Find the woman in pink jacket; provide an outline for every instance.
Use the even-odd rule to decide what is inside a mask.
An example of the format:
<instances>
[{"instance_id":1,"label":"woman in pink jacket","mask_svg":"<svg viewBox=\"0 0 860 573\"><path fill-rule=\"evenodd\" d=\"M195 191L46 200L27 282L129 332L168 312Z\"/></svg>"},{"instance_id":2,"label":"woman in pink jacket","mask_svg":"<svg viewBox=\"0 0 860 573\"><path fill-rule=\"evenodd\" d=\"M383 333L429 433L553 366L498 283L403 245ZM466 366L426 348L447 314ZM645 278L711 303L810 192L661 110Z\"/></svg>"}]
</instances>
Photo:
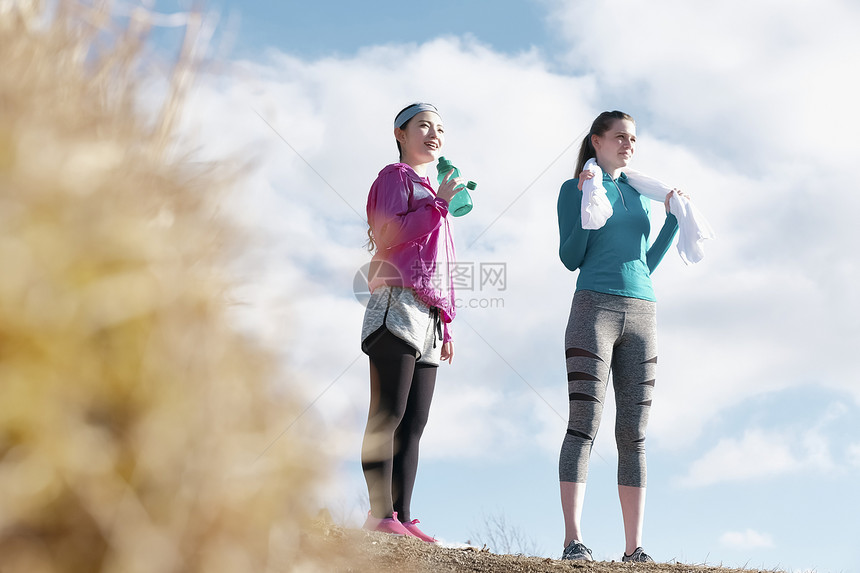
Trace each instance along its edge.
<instances>
[{"instance_id":1,"label":"woman in pink jacket","mask_svg":"<svg viewBox=\"0 0 860 573\"><path fill-rule=\"evenodd\" d=\"M370 299L365 314L361 339L362 350L369 355L371 388L369 412L361 458L371 506L364 528L395 534L414 536L429 542L436 541L417 527L418 519L412 519L410 504L418 463L419 441L427 421L439 362L453 359L453 346L449 326L455 314L451 269L455 261L447 204L457 192L454 187L466 183L461 178L445 179L435 192L426 174L427 166L436 161L444 144L444 130L438 110L429 103L415 103L403 109L395 118L394 131L401 161L384 167L371 187L367 205L369 247L373 254L369 274Z\"/></svg>"}]
</instances>

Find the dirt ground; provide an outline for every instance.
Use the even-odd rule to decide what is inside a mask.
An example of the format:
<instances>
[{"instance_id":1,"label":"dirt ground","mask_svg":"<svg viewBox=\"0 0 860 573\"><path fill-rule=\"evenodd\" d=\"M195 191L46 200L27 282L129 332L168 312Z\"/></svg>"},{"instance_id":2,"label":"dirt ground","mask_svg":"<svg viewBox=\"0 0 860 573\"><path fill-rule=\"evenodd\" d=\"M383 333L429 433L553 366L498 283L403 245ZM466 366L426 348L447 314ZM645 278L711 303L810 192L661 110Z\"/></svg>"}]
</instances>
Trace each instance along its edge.
<instances>
[{"instance_id":1,"label":"dirt ground","mask_svg":"<svg viewBox=\"0 0 860 573\"><path fill-rule=\"evenodd\" d=\"M759 573L757 569L733 569L676 563L634 564L615 562L594 562L588 563L564 561L550 558L515 555L499 555L477 548L458 549L448 548L426 543L414 538L403 538L381 533L328 527L313 536L319 550L324 551L336 561L332 565L331 573L557 573L577 571L584 573Z\"/></svg>"}]
</instances>

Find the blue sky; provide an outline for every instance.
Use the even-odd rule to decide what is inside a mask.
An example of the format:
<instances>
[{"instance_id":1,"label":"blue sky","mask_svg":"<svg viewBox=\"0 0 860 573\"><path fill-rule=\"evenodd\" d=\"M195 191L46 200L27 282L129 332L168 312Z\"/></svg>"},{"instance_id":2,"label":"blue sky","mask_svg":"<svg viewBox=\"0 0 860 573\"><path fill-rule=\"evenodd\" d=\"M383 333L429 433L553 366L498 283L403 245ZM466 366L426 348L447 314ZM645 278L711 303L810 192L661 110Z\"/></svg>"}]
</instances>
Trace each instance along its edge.
<instances>
[{"instance_id":1,"label":"blue sky","mask_svg":"<svg viewBox=\"0 0 860 573\"><path fill-rule=\"evenodd\" d=\"M471 35L498 50L510 53L528 49L538 43L546 45L544 21L545 12L539 2L509 2L502 5L481 1L465 1L445 0L423 5L386 0L364 3L322 1L313 3L288 1L280 3L253 2L241 3L219 0L208 3L210 10L218 12L222 18L234 20L237 37L237 54L252 54L262 48L270 47L311 58L349 54L369 45L392 43L421 43L445 34L461 36Z\"/></svg>"},{"instance_id":2,"label":"blue sky","mask_svg":"<svg viewBox=\"0 0 860 573\"><path fill-rule=\"evenodd\" d=\"M559 557L564 534L558 499L557 460L567 409L563 335L576 278L557 259L556 197L561 183L572 176L577 144L597 112L619 108L637 117L639 141L633 167L688 190L717 230L703 263L687 267L672 250L654 275L659 305L660 367L649 434L649 483L644 546L657 560L824 572L860 571L860 553L853 538L860 529L860 386L858 382L857 223L860 202L853 170L858 152L857 82L851 80L860 52L860 8L848 0L793 3L728 1L719 3L543 0L538 2L312 3L215 2L209 6L220 14L208 54L221 73L200 78L185 118L188 139L199 141L201 156L253 158L253 169L228 208L259 237L244 258L241 323L285 358L284 384L315 405L289 430L289 439L315 439L332 455L333 476L320 492L321 502L343 520L358 524L367 508L358 457L368 397L367 363L357 344L363 310L352 294L353 275L369 259L363 248L365 195L378 170L395 158L390 125L397 110L414 100L433 101L441 110L448 136L444 152L478 185L473 213L454 222L459 260L474 265L504 265L506 282L462 289L464 307L455 321L455 365L441 367L412 510L428 531L451 543L478 539L485 516L500 515L531 539L538 554ZM593 457L583 522L586 541L600 559L620 559L623 544L609 406ZM160 13L182 12L184 4L165 1L147 4ZM160 30L165 47L176 34Z\"/></svg>"}]
</instances>

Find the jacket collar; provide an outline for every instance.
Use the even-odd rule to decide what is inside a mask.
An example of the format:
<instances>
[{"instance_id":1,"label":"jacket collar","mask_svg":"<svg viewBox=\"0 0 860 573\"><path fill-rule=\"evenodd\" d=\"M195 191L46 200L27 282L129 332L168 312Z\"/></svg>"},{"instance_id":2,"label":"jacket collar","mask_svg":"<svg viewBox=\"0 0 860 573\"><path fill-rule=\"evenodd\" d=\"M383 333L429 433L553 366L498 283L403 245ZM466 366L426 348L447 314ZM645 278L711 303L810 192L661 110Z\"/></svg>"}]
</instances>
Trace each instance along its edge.
<instances>
[{"instance_id":1,"label":"jacket collar","mask_svg":"<svg viewBox=\"0 0 860 573\"><path fill-rule=\"evenodd\" d=\"M628 183L628 178L626 174L622 171L620 175L617 179L617 181L622 181L620 182ZM611 181L612 179L610 175L606 172L604 170L603 175L603 180L606 181Z\"/></svg>"}]
</instances>

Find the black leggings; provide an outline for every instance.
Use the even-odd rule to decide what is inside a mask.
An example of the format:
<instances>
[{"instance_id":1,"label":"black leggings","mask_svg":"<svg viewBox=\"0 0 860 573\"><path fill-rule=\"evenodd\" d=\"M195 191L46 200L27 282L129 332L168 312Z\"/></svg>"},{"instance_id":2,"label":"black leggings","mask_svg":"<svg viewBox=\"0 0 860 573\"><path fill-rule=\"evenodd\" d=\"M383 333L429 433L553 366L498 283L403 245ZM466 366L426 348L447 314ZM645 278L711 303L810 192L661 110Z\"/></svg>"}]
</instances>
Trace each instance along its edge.
<instances>
[{"instance_id":1,"label":"black leggings","mask_svg":"<svg viewBox=\"0 0 860 573\"><path fill-rule=\"evenodd\" d=\"M399 521L411 521L410 504L418 466L419 442L427 421L435 383L437 366L416 363L415 349L383 328L369 338L370 376L371 386L369 414L362 447L361 459L370 499L371 515L377 518L388 518L396 510Z\"/></svg>"}]
</instances>

